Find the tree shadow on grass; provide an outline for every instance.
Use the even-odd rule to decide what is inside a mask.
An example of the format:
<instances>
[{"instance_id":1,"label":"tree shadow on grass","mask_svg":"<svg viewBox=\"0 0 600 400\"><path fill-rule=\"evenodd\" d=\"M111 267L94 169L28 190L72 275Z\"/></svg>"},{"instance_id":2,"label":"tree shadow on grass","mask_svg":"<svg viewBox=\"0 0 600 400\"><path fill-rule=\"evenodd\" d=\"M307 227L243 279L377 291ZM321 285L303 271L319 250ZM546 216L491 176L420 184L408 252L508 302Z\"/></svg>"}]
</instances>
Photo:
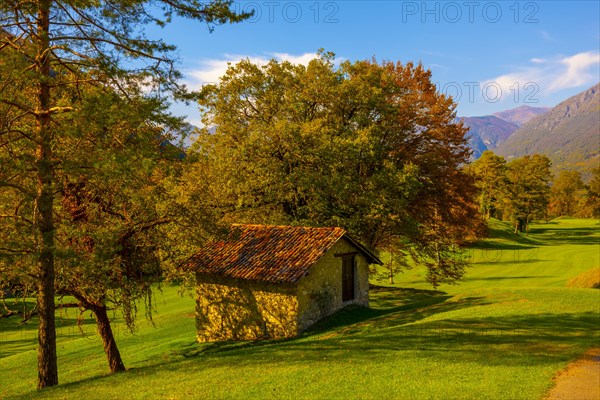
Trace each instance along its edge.
<instances>
[{"instance_id":1,"label":"tree shadow on grass","mask_svg":"<svg viewBox=\"0 0 600 400\"><path fill-rule=\"evenodd\" d=\"M497 239L503 239L511 242L515 244L527 246L536 246L540 243L532 237L521 234L516 234L505 229L497 229L490 227L488 231L488 236ZM478 242L478 244L491 244L495 242L485 241Z\"/></svg>"},{"instance_id":2,"label":"tree shadow on grass","mask_svg":"<svg viewBox=\"0 0 600 400\"><path fill-rule=\"evenodd\" d=\"M326 331L347 327L356 324L360 324L369 321L375 321L380 318L393 314L430 307L441 304L445 302L452 297L444 292L433 290L421 290L417 289L385 287L376 285L370 285L371 307L366 307L355 305L350 305L319 321L307 329L302 335L302 337L320 334ZM418 319L426 317L416 313L411 313L412 318Z\"/></svg>"},{"instance_id":3,"label":"tree shadow on grass","mask_svg":"<svg viewBox=\"0 0 600 400\"><path fill-rule=\"evenodd\" d=\"M38 344L36 336L30 334L28 338L24 339L10 340L4 340L0 341L0 359L24 352L25 351L36 349Z\"/></svg>"},{"instance_id":4,"label":"tree shadow on grass","mask_svg":"<svg viewBox=\"0 0 600 400\"><path fill-rule=\"evenodd\" d=\"M547 245L568 245L572 244L577 245L596 245L600 244L600 228L596 227L584 227L576 228L567 226L565 227L552 227L548 228L544 227L534 228L530 232L541 238Z\"/></svg>"},{"instance_id":5,"label":"tree shadow on grass","mask_svg":"<svg viewBox=\"0 0 600 400\"><path fill-rule=\"evenodd\" d=\"M554 260L541 259L537 258L529 258L525 259L518 260L520 259L497 260L492 259L473 262L470 263L470 265L489 265L491 264L496 265L502 265L529 264L541 262L549 262ZM506 279L511 279L510 277Z\"/></svg>"},{"instance_id":6,"label":"tree shadow on grass","mask_svg":"<svg viewBox=\"0 0 600 400\"><path fill-rule=\"evenodd\" d=\"M481 241L477 242L470 247L470 250L496 250L500 251L507 250L517 250L515 251L535 249L539 247L537 244L533 243L525 245L516 243L511 243L492 241Z\"/></svg>"},{"instance_id":7,"label":"tree shadow on grass","mask_svg":"<svg viewBox=\"0 0 600 400\"><path fill-rule=\"evenodd\" d=\"M533 248L542 245L564 245L568 244L589 245L600 244L600 227L585 227L557 226L557 222L548 222L539 227L532 227L529 232L529 235L519 234L515 234L504 229L489 228L489 237L496 239L503 239L504 243L492 240L483 240L475 243L471 248L480 249L523 250Z\"/></svg>"},{"instance_id":8,"label":"tree shadow on grass","mask_svg":"<svg viewBox=\"0 0 600 400\"><path fill-rule=\"evenodd\" d=\"M189 343L183 344L167 357L154 357L141 366L132 368L125 373L128 379L171 371L175 372L183 368L202 374L209 373L214 368L257 366L266 374L270 374L270 366L276 368L281 365L327 369L330 364L392 362L401 364L405 356L413 362L418 359L424 363L493 366L521 366L534 367L566 362L575 358L599 341L600 314L595 312L508 315L478 317L475 311L471 318L423 320L439 313L487 304L484 299L473 297L449 299L448 295L442 292L398 289L394 288L375 288L373 293L374 305L373 309L348 308L334 314L297 338L282 340L269 340L253 342L228 342L208 344ZM103 375L61 385L71 391L90 383L101 381L109 376ZM399 300L395 303L391 296L398 296Z\"/></svg>"},{"instance_id":9,"label":"tree shadow on grass","mask_svg":"<svg viewBox=\"0 0 600 400\"><path fill-rule=\"evenodd\" d=\"M38 318L36 314L28 320L24 322L21 314L15 314L8 317L0 318L0 359L6 357L31 349L37 348L37 338ZM78 311L67 312L57 309L56 322L56 336L58 341L91 336L96 334L95 326L96 322L90 318L82 318L79 322L77 318Z\"/></svg>"},{"instance_id":10,"label":"tree shadow on grass","mask_svg":"<svg viewBox=\"0 0 600 400\"><path fill-rule=\"evenodd\" d=\"M9 303L9 309L17 312L9 316L3 316L0 320L0 329L6 334L13 332L18 332L24 329L37 330L38 320L37 312L34 310L36 302L35 300L28 300L24 302ZM80 313L79 308L71 306L63 308L61 303L57 303L55 314L56 324L57 329L65 327L72 327L78 325L86 325L91 324L96 325L92 317L87 318L82 317L78 323L78 317ZM27 321L23 319L24 311L28 312L35 311Z\"/></svg>"},{"instance_id":11,"label":"tree shadow on grass","mask_svg":"<svg viewBox=\"0 0 600 400\"><path fill-rule=\"evenodd\" d=\"M179 354L187 359L204 358L226 362L227 358L239 357L243 363L264 359L274 352L287 360L294 360L294 352L303 362L314 357L315 361L322 359L324 350L340 357L367 358L375 354L386 354L390 352L422 350L433 352L453 353L452 357L474 359L483 364L491 360L480 355L467 354L474 350L490 351L505 361L509 354L511 363L544 363L557 358L561 359L572 357L573 348L588 346L599 339L600 314L590 312L567 314L531 314L496 317L469 318L456 320L446 319L427 322L423 321L437 314L489 304L484 298L476 297L455 298L449 302L450 296L440 291L376 287L371 291L375 299L373 308L347 307L315 324L298 338L236 343L215 343L201 346L191 345Z\"/></svg>"},{"instance_id":12,"label":"tree shadow on grass","mask_svg":"<svg viewBox=\"0 0 600 400\"><path fill-rule=\"evenodd\" d=\"M440 291L382 287L373 285L370 292L373 299L373 307L363 307L355 305L350 305L323 319L312 326L296 338L239 342L230 341L207 344L199 348L195 346L181 353L185 358L211 354L220 354L228 352L236 353L242 350L283 346L287 343L302 342L308 342L325 338L352 335L363 332L374 331L407 324L411 324L439 313L447 312L477 305L486 304L482 297L468 297L455 301L447 302L452 296Z\"/></svg>"},{"instance_id":13,"label":"tree shadow on grass","mask_svg":"<svg viewBox=\"0 0 600 400\"><path fill-rule=\"evenodd\" d=\"M550 275L535 275L533 276L522 276L506 277L502 276L488 277L473 277L469 278L469 277L464 278L464 282L485 281L509 281L513 280L532 279L534 280L542 278L552 278L556 276Z\"/></svg>"},{"instance_id":14,"label":"tree shadow on grass","mask_svg":"<svg viewBox=\"0 0 600 400\"><path fill-rule=\"evenodd\" d=\"M478 318L454 320L450 319L412 324L395 323L383 326L371 321L378 329L341 329L325 331L321 335L311 334L302 338L230 347L223 344L201 352L193 351L182 355L185 359L209 361L213 365L243 365L283 361L290 364L314 364L325 362L371 362L375 359L401 356L402 352L419 352L419 358L445 359L445 362L471 362L483 365L544 365L560 361L568 361L599 341L598 328L599 314L589 312L573 314L536 314L519 316Z\"/></svg>"}]
</instances>

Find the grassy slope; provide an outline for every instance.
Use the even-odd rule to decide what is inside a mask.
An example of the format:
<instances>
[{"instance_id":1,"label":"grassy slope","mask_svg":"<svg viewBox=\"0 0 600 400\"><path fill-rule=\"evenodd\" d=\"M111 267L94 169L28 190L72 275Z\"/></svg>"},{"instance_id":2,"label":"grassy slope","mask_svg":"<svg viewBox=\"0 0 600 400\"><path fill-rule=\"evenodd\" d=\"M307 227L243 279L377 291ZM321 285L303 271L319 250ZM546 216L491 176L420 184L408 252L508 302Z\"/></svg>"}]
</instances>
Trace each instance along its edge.
<instances>
[{"instance_id":1,"label":"grassy slope","mask_svg":"<svg viewBox=\"0 0 600 400\"><path fill-rule=\"evenodd\" d=\"M465 280L458 285L443 285L438 289L450 293L462 293L466 290L484 288L547 287L565 287L568 280L584 272L600 267L600 223L596 220L560 218L550 222L532 225L529 236L514 235L510 226L506 223L495 220L490 220L490 239L479 242L465 255L471 262L472 268L468 270ZM397 284L392 286L408 287L427 289L431 287L424 281L425 271L419 267L395 276ZM388 286L387 280L379 277L375 279L376 283Z\"/></svg>"},{"instance_id":2,"label":"grassy slope","mask_svg":"<svg viewBox=\"0 0 600 400\"><path fill-rule=\"evenodd\" d=\"M514 238L505 224L493 222L493 238L478 244L471 254L474 265L463 284L432 291L422 282L423 271L416 269L401 275L397 284L372 290L372 309L344 310L294 340L197 345L194 340L193 299L177 297L176 288L168 288L157 296L159 313L155 320L156 328L142 322L136 336L119 334L119 344L129 371L118 375L106 375L106 362L92 324L85 325L86 338L73 334L72 315L63 316L64 327L60 329L59 355L61 387L35 393L35 343L33 331L6 325L6 320L0 320L0 357L0 398L282 398L455 398L538 399L549 389L553 374L591 346L598 346L600 321L600 290L565 288L566 282L580 273L600 266L598 221L561 220L534 226L529 238Z\"/></svg>"}]
</instances>

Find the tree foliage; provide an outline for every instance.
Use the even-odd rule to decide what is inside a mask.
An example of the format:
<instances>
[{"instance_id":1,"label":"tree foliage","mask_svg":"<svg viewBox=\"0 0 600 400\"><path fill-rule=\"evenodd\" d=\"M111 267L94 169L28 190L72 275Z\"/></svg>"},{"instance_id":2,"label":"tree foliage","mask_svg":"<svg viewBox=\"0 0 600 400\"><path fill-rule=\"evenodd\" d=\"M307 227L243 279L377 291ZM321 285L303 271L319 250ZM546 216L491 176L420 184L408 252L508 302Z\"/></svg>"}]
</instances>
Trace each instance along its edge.
<instances>
[{"instance_id":1,"label":"tree foliage","mask_svg":"<svg viewBox=\"0 0 600 400\"><path fill-rule=\"evenodd\" d=\"M158 226L173 222L175 215L165 205L168 201L164 180L176 178L181 162L175 148L167 145L169 136L164 130L164 126L156 126L144 111L146 107L153 107L142 98L125 102L113 95L102 94L97 96L86 96L90 114L79 127L74 121L71 126L85 131L78 144L80 158L76 161L80 170L70 174L61 174L60 210L59 229L55 232L61 244L57 249L65 252L58 253L56 286L59 293L75 296L82 309L91 310L96 318L112 372L123 370L124 366L119 356L106 314L109 309L121 309L126 323L130 330L135 329L136 302L141 299L145 301L147 317L151 317L152 286L161 279L160 250L170 243L164 241ZM96 109L102 105L102 112Z\"/></svg>"},{"instance_id":2,"label":"tree foliage","mask_svg":"<svg viewBox=\"0 0 600 400\"><path fill-rule=\"evenodd\" d=\"M598 167L593 170L591 179L589 183L586 187L586 196L584 206L586 210L585 214L592 217L596 218L600 218L600 167Z\"/></svg>"},{"instance_id":3,"label":"tree foliage","mask_svg":"<svg viewBox=\"0 0 600 400\"><path fill-rule=\"evenodd\" d=\"M332 54L323 53L306 66L273 60L261 67L246 60L230 67L219 85L205 87L200 103L205 128L194 148L197 165L211 173L211 187L221 206L223 219L227 221L342 226L370 246L396 253L408 252L429 266L429 281L434 284L457 281L463 274L464 264L455 255L455 248L471 233L476 216L472 180L461 168L469 156L462 125L454 123L455 105L451 99L437 92L429 72L419 65L369 61L345 62L336 67Z\"/></svg>"},{"instance_id":4,"label":"tree foliage","mask_svg":"<svg viewBox=\"0 0 600 400\"><path fill-rule=\"evenodd\" d=\"M549 211L553 216L574 216L578 214L581 205L584 192L584 185L579 172L572 170L562 170L553 182L551 189L551 194L550 198Z\"/></svg>"},{"instance_id":5,"label":"tree foliage","mask_svg":"<svg viewBox=\"0 0 600 400\"><path fill-rule=\"evenodd\" d=\"M550 160L546 155L533 155L515 159L507 164L504 158L486 150L482 156L467 167L468 172L474 177L478 191L480 210L483 216L512 220L515 224L515 233L527 231L529 221L533 218L543 218L568 215L587 218L595 215L593 211L598 209L600 188L598 186L600 169L596 169L589 185L585 186L578 171L564 169L551 183Z\"/></svg>"},{"instance_id":6,"label":"tree foliage","mask_svg":"<svg viewBox=\"0 0 600 400\"><path fill-rule=\"evenodd\" d=\"M475 184L478 190L478 196L480 211L482 216L488 219L492 217L498 217L498 213L502 206L502 200L506 191L506 170L507 172L506 162L504 158L495 154L491 150L487 150L482 153L481 157L468 166L468 170L475 178Z\"/></svg>"},{"instance_id":7,"label":"tree foliage","mask_svg":"<svg viewBox=\"0 0 600 400\"><path fill-rule=\"evenodd\" d=\"M157 227L176 218L168 207L157 208L168 200L163 180L175 177L182 161L167 143L172 137L165 131L166 125L155 123L161 111L156 102L130 92L127 102L113 91L102 88L94 89L89 87L82 90L83 94L76 102L78 113L66 113L54 121L62 127L55 140L54 158L62 167L54 169L54 250L56 273L54 284L56 294L74 296L78 301L81 310L91 310L95 316L112 372L124 369L110 326L107 313L111 309L121 308L128 327L133 330L138 299L146 299L146 315L151 316L151 286L161 277L158 251L168 243L163 242ZM0 262L0 286L10 287L13 294L28 294L20 288L31 287L37 278L33 229L34 197L15 197L13 193L5 191L4 195L13 195L3 203L3 236L7 235L4 256ZM27 155L28 141L13 141L6 145L11 152L9 160L13 162L20 160L15 154ZM27 179L19 181L22 186L28 183Z\"/></svg>"},{"instance_id":8,"label":"tree foliage","mask_svg":"<svg viewBox=\"0 0 600 400\"><path fill-rule=\"evenodd\" d=\"M529 224L532 218L546 215L549 200L550 188L550 181L552 177L550 170L551 163L548 156L535 154L531 156L526 156L514 160L508 163L506 175L508 183L504 200L504 208L506 215L515 220L515 232L528 232Z\"/></svg>"}]
</instances>

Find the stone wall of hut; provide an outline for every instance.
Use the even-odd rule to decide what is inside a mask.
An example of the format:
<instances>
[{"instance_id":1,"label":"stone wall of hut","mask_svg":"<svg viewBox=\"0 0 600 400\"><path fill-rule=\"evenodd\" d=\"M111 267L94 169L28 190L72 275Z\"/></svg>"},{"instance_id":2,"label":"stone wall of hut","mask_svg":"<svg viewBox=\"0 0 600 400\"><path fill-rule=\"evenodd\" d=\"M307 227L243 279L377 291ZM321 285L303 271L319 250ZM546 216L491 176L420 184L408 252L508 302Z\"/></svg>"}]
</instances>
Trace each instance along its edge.
<instances>
[{"instance_id":1,"label":"stone wall of hut","mask_svg":"<svg viewBox=\"0 0 600 400\"><path fill-rule=\"evenodd\" d=\"M341 239L310 269L308 275L301 279L298 285L298 331L304 330L319 320L350 304L356 304L368 307L369 301L369 262L360 252L354 256L354 264L355 276L354 289L355 299L350 301L342 302L342 255L357 252L356 248L345 239Z\"/></svg>"},{"instance_id":2,"label":"stone wall of hut","mask_svg":"<svg viewBox=\"0 0 600 400\"><path fill-rule=\"evenodd\" d=\"M196 314L197 340L201 342L232 340L252 340L264 338L281 338L294 336L298 333L297 316L297 309L298 305L294 287L287 285L277 285L251 281L237 280L211 275L197 275L197 291Z\"/></svg>"},{"instance_id":3,"label":"stone wall of hut","mask_svg":"<svg viewBox=\"0 0 600 400\"><path fill-rule=\"evenodd\" d=\"M348 241L341 239L324 255L296 285L266 283L262 282L234 279L213 275L197 274L197 298L196 311L197 339L201 342L232 340L248 340L293 337L319 320L350 304L368 306L369 298L368 290L369 266L367 259ZM354 271L355 279L354 290L355 298L350 301L342 301L342 256L349 253L357 253L354 257Z\"/></svg>"}]
</instances>

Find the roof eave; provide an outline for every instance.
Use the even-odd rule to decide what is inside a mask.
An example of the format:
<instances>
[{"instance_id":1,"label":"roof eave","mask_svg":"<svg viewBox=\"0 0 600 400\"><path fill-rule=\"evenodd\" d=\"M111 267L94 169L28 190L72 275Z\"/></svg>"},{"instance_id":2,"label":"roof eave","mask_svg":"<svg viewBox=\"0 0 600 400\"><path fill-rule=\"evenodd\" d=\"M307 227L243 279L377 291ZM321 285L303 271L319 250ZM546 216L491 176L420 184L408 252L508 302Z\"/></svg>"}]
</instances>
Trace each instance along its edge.
<instances>
[{"instance_id":1,"label":"roof eave","mask_svg":"<svg viewBox=\"0 0 600 400\"><path fill-rule=\"evenodd\" d=\"M370 250L359 242L353 238L347 233L346 232L343 236L343 237L350 242L364 254L369 260L371 264L374 264L383 265L383 262Z\"/></svg>"}]
</instances>

